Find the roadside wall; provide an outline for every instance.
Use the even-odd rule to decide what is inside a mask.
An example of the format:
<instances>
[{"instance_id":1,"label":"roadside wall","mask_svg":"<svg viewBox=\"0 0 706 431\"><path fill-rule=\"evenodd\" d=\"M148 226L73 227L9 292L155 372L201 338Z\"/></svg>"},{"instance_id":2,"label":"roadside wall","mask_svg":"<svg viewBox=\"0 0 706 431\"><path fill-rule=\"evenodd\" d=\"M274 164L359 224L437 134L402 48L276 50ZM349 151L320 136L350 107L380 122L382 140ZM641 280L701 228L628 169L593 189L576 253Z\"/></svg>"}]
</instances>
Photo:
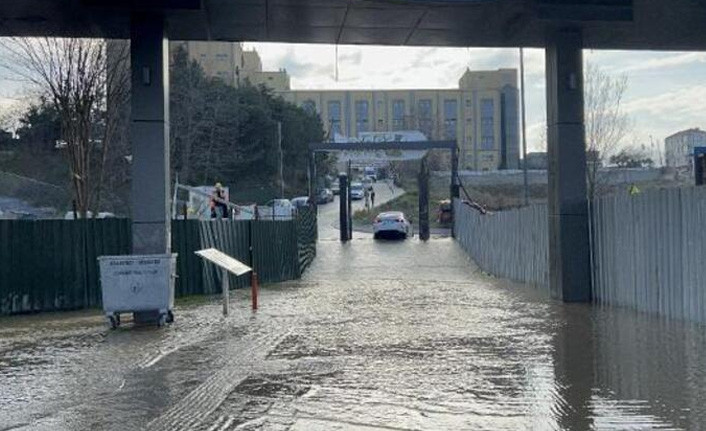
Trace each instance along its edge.
<instances>
[{"instance_id":1,"label":"roadside wall","mask_svg":"<svg viewBox=\"0 0 706 431\"><path fill-rule=\"evenodd\" d=\"M669 175L665 175L660 168L601 168L598 173L601 184L613 185L655 181L661 179L674 179L674 174ZM519 186L524 185L524 175L522 170L499 170L497 171L460 171L459 176L463 184L470 187L485 186L512 185ZM546 170L528 170L528 184L547 184L548 180L548 175ZM431 173L433 177L442 178L447 182L450 177L450 172L439 171Z\"/></svg>"},{"instance_id":2,"label":"roadside wall","mask_svg":"<svg viewBox=\"0 0 706 431\"><path fill-rule=\"evenodd\" d=\"M691 187L653 190L633 196L624 194L597 199L594 204L592 221L593 299L598 304L631 308L668 317L706 322L706 188ZM466 205L455 201L455 235L460 244L482 269L495 275L538 286L548 291L548 226L546 206L540 205L485 215L481 215Z\"/></svg>"}]
</instances>

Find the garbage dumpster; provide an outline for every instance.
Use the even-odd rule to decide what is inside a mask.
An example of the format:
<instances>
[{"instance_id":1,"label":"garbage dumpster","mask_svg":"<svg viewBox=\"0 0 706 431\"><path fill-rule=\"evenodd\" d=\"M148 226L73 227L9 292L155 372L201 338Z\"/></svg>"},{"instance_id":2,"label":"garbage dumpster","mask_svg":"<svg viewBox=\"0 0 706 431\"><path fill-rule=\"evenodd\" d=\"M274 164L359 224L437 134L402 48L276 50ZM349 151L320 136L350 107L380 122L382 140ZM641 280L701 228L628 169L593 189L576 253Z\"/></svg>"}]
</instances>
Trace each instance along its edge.
<instances>
[{"instance_id":1,"label":"garbage dumpster","mask_svg":"<svg viewBox=\"0 0 706 431\"><path fill-rule=\"evenodd\" d=\"M120 323L120 313L148 314L153 316L159 327L173 320L174 285L177 254L166 255L139 255L103 256L98 258L99 262L102 288L102 299L104 311L112 328L116 328Z\"/></svg>"}]
</instances>

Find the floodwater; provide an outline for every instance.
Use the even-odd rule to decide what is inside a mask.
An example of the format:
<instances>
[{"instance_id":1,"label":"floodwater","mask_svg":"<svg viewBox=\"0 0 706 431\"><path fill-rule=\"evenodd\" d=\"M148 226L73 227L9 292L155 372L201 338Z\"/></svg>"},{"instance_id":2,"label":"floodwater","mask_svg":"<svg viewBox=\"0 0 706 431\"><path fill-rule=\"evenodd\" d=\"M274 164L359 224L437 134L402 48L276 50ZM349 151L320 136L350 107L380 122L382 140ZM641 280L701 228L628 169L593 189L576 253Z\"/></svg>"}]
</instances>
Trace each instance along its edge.
<instances>
[{"instance_id":1,"label":"floodwater","mask_svg":"<svg viewBox=\"0 0 706 431\"><path fill-rule=\"evenodd\" d=\"M258 313L248 309L249 294L245 290L233 292L230 317L223 318L217 299L177 308L175 324L162 329L126 326L112 332L94 311L0 319L0 430L327 430L706 429L706 327L664 320L629 311L556 303L530 288L490 277L479 272L451 238L380 243L364 237L344 245L332 240L319 242L317 259L302 280L262 288Z\"/></svg>"}]
</instances>

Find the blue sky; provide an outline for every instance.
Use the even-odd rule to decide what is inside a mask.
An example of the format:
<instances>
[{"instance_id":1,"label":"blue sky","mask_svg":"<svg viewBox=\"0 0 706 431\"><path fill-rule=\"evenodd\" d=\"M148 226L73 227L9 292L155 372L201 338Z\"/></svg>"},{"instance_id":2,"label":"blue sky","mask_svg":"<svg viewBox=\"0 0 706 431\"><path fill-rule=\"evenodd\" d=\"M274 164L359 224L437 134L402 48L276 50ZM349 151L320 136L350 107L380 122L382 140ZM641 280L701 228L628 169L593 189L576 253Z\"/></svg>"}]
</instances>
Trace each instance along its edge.
<instances>
[{"instance_id":1,"label":"blue sky","mask_svg":"<svg viewBox=\"0 0 706 431\"><path fill-rule=\"evenodd\" d=\"M292 86L296 89L316 89L339 88L345 89L452 88L457 87L458 79L466 68L477 69L519 68L518 49L425 48L338 46L338 80L334 80L335 47L328 45L252 44L245 45L259 52L266 70L286 68L292 77ZM605 51L587 51L584 58L612 75L626 75L628 79L625 107L633 125L631 133L625 140L624 145L649 144L651 136L660 142L667 136L679 130L692 127L706 128L706 53L697 52ZM542 149L540 134L545 119L544 50L530 49L525 53L526 63L528 138L530 150Z\"/></svg>"}]
</instances>

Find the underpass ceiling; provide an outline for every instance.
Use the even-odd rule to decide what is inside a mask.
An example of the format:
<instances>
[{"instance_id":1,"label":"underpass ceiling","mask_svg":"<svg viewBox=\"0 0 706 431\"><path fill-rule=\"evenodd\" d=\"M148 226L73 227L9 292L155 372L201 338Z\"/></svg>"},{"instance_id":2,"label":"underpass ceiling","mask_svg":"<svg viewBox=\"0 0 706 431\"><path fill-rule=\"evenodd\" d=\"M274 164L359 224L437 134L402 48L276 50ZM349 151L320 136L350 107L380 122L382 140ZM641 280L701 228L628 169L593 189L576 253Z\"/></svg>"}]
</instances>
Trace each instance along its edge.
<instances>
[{"instance_id":1,"label":"underpass ceiling","mask_svg":"<svg viewBox=\"0 0 706 431\"><path fill-rule=\"evenodd\" d=\"M0 2L0 34L35 36L45 35L125 38L129 36L129 18L131 11L139 9L167 14L170 38L177 40L207 40L433 46L485 46L492 47L515 46L543 47L547 28L578 25L583 28L586 47L601 49L665 49L698 50L706 48L706 2L702 0L348 0L13 0Z\"/></svg>"}]
</instances>

